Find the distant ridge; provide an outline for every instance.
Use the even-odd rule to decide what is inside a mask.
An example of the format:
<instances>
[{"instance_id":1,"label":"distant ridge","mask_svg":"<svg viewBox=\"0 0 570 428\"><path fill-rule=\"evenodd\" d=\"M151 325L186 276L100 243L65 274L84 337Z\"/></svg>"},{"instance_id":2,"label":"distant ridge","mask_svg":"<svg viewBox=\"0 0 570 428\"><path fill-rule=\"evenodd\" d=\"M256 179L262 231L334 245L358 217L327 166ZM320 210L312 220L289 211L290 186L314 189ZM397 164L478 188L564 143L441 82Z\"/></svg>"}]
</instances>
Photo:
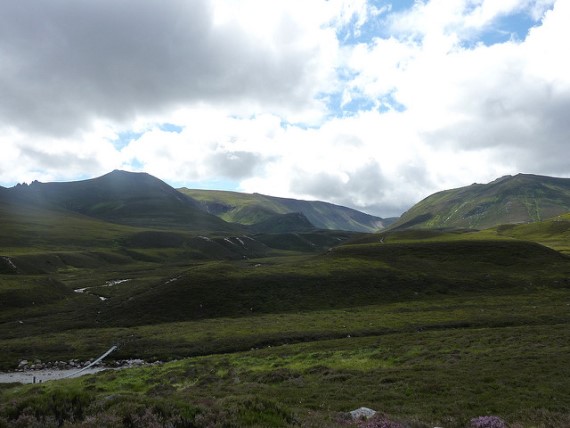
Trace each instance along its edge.
<instances>
[{"instance_id":1,"label":"distant ridge","mask_svg":"<svg viewBox=\"0 0 570 428\"><path fill-rule=\"evenodd\" d=\"M41 209L79 214L96 219L128 226L228 234L259 233L267 234L276 233L310 232L317 230L339 230L351 232L374 232L385 228L389 221L345 207L319 201L304 201L256 194L250 195L235 192L175 189L163 181L147 173L115 170L99 177L77 181L44 183L35 181L30 184L19 184L11 188L0 188L0 197L4 200L34 209Z\"/></svg>"},{"instance_id":2,"label":"distant ridge","mask_svg":"<svg viewBox=\"0 0 570 428\"><path fill-rule=\"evenodd\" d=\"M277 214L301 213L315 228L361 232L375 232L384 228L391 223L391 219L384 219L342 206L320 201L307 201L269 196L256 193L252 194L225 191L205 190L198 190L181 188L180 191L198 201L207 212L214 214L229 222L250 225L267 221Z\"/></svg>"},{"instance_id":3,"label":"distant ridge","mask_svg":"<svg viewBox=\"0 0 570 428\"><path fill-rule=\"evenodd\" d=\"M217 217L209 214L200 209L197 202L157 178L145 173L138 173L116 170L100 177L74 182L41 183L36 181L29 185L18 185L8 190L12 196L28 203L52 209L63 209L107 221L136 226L167 228L179 228L187 230L234 231L238 228L228 224Z\"/></svg>"},{"instance_id":4,"label":"distant ridge","mask_svg":"<svg viewBox=\"0 0 570 428\"><path fill-rule=\"evenodd\" d=\"M489 228L502 224L519 224L539 221L570 212L570 179L526 174L520 174L513 176L505 176L486 184L477 184L436 193L426 198L414 206L392 225L390 229L472 228L477 229Z\"/></svg>"}]
</instances>

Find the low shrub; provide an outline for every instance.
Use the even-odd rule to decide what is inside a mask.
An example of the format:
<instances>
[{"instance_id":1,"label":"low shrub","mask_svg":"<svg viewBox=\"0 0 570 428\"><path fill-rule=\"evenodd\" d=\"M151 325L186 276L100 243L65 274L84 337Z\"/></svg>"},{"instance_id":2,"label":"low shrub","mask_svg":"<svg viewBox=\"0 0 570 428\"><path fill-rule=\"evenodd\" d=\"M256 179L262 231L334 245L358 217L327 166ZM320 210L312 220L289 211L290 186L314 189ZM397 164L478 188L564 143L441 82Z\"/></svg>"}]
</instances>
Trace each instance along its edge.
<instances>
[{"instance_id":1,"label":"low shrub","mask_svg":"<svg viewBox=\"0 0 570 428\"><path fill-rule=\"evenodd\" d=\"M405 428L403 424L392 420L387 416L381 413L377 413L369 419L364 421L359 422L358 427L361 428Z\"/></svg>"},{"instance_id":2,"label":"low shrub","mask_svg":"<svg viewBox=\"0 0 570 428\"><path fill-rule=\"evenodd\" d=\"M482 416L475 418L471 419L470 423L469 428L507 428L506 424L500 417L494 416Z\"/></svg>"},{"instance_id":3,"label":"low shrub","mask_svg":"<svg viewBox=\"0 0 570 428\"><path fill-rule=\"evenodd\" d=\"M16 400L12 402L10 407L6 411L6 415L12 424L19 426L34 426L34 420L38 421L38 426L60 426L67 422L73 422L82 420L86 410L92 400L92 395L88 392L75 389L59 388L54 390L45 392L40 390L35 391L26 398L22 400Z\"/></svg>"}]
</instances>

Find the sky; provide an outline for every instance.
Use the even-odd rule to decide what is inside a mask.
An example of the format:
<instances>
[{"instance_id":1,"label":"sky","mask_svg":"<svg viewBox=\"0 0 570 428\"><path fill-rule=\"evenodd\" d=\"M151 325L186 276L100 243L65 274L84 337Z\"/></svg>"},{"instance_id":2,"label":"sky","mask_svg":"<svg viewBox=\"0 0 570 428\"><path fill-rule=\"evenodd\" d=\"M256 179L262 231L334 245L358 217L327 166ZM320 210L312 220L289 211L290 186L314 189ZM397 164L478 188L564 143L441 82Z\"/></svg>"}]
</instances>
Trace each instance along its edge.
<instances>
[{"instance_id":1,"label":"sky","mask_svg":"<svg viewBox=\"0 0 570 428\"><path fill-rule=\"evenodd\" d=\"M570 64L567 45L570 40L570 0L178 0L3 0L0 22L0 185L7 187L29 181L74 181L99 176L116 169L147 172L176 187L230 190L336 203L383 217L398 216L420 200L437 191L491 181L504 175L522 173L570 177Z\"/></svg>"}]
</instances>

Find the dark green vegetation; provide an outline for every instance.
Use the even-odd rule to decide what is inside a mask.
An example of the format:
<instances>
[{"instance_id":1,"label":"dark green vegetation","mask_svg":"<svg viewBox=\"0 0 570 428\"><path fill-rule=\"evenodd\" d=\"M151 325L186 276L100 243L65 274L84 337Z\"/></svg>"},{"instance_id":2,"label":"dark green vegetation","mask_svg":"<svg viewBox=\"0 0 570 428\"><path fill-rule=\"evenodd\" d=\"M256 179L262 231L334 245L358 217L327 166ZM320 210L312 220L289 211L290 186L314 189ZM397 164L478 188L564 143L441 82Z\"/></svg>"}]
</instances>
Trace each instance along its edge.
<instances>
[{"instance_id":1,"label":"dark green vegetation","mask_svg":"<svg viewBox=\"0 0 570 428\"><path fill-rule=\"evenodd\" d=\"M16 202L23 202L38 208L64 210L111 222L134 226L168 228L180 228L197 231L203 230L210 231L234 232L238 229L199 209L197 202L177 191L160 180L145 173L134 173L116 170L101 177L82 181L59 183L44 183L34 182L29 185L20 185L8 190L8 198Z\"/></svg>"},{"instance_id":2,"label":"dark green vegetation","mask_svg":"<svg viewBox=\"0 0 570 428\"><path fill-rule=\"evenodd\" d=\"M392 227L398 229L466 228L484 229L504 224L514 224L540 221L570 212L570 179L519 174L501 178L487 184L474 184L470 186L441 192L432 195L417 204L405 213Z\"/></svg>"},{"instance_id":3,"label":"dark green vegetation","mask_svg":"<svg viewBox=\"0 0 570 428\"><path fill-rule=\"evenodd\" d=\"M171 362L158 366L107 372L82 378L34 385L0 385L0 426L167 426L190 427L229 426L358 426L345 418L347 411L364 406L385 412L391 419L411 427L465 427L471 418L494 413L514 426L569 427L570 421L570 274L568 215L529 225L502 226L480 232L469 230L397 230L368 235L311 229L290 231L290 225L304 223L301 215L287 215L283 233L251 232L214 218L212 231L187 226L182 214L145 215L145 200L136 201L137 213L129 213L126 194L101 191L99 198L122 207L97 211L89 204L35 202L31 197L15 197L11 189L0 189L0 350L0 368L13 370L21 359L49 361L94 358L116 343L120 348L110 359L138 358ZM193 214L192 202L171 203ZM138 184L127 193L136 196Z\"/></svg>"},{"instance_id":4,"label":"dark green vegetation","mask_svg":"<svg viewBox=\"0 0 570 428\"><path fill-rule=\"evenodd\" d=\"M366 214L352 209L319 201L306 201L276 197L259 194L247 194L225 191L199 190L193 190L182 188L181 192L200 202L206 211L219 217L229 222L245 225L252 225L270 220L279 214L302 213L314 227L322 229L345 230L360 232L374 232L388 226L395 219L384 219Z\"/></svg>"}]
</instances>

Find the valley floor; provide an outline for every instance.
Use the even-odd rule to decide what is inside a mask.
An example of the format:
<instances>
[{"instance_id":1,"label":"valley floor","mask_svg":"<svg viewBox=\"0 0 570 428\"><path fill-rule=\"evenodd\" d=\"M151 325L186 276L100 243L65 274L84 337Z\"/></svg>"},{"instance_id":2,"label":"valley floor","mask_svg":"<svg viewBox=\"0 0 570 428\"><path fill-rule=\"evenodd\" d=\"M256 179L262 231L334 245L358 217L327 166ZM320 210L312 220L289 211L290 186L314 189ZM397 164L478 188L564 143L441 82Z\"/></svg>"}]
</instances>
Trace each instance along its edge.
<instances>
[{"instance_id":1,"label":"valley floor","mask_svg":"<svg viewBox=\"0 0 570 428\"><path fill-rule=\"evenodd\" d=\"M139 358L164 364L102 373L33 385L0 384L0 426L131 427L265 427L276 426L329 427L468 427L473 418L489 415L500 418L511 427L570 427L570 291L570 259L541 245L511 240L443 240L431 242L380 242L373 235L320 254L291 254L257 259L184 261L180 255L168 264L148 258L129 264L99 264L88 267L63 266L51 274L2 275L0 325L0 367L13 370L21 359L49 361L92 358L115 344L119 347L111 359ZM383 416L370 424L349 419L348 412L363 406L379 411ZM152 257L169 256L173 252L153 250ZM109 281L127 278L131 280L109 286ZM76 253L73 260L93 260ZM86 288L89 294L73 291Z\"/></svg>"}]
</instances>

